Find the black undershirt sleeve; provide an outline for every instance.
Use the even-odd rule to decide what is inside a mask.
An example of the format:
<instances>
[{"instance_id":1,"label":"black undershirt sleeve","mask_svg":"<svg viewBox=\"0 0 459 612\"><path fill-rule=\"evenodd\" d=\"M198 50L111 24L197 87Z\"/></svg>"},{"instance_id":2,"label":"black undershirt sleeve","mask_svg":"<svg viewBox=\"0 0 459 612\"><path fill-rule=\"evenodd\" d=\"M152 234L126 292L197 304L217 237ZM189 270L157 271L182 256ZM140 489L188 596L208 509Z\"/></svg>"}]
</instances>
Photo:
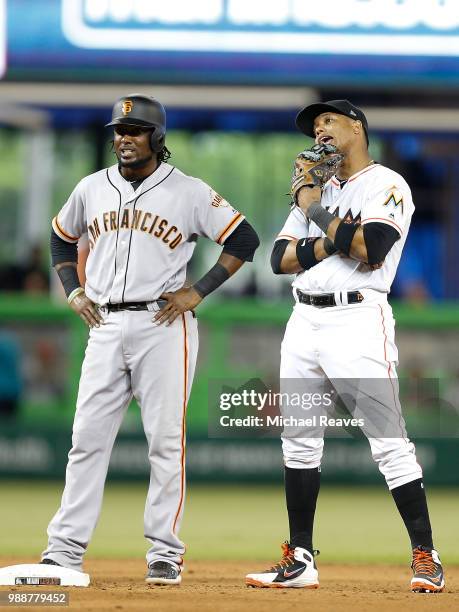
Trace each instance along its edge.
<instances>
[{"instance_id":1,"label":"black undershirt sleeve","mask_svg":"<svg viewBox=\"0 0 459 612\"><path fill-rule=\"evenodd\" d=\"M78 258L77 243L70 243L63 240L51 229L50 244L51 258L53 267L60 263L69 262L77 263Z\"/></svg>"},{"instance_id":2,"label":"black undershirt sleeve","mask_svg":"<svg viewBox=\"0 0 459 612\"><path fill-rule=\"evenodd\" d=\"M243 261L253 261L254 254L260 243L257 233L251 225L244 219L225 241L224 244L223 252L233 256Z\"/></svg>"},{"instance_id":3,"label":"black undershirt sleeve","mask_svg":"<svg viewBox=\"0 0 459 612\"><path fill-rule=\"evenodd\" d=\"M53 267L62 263L68 263L69 265L61 267L57 272L62 284L67 297L77 288L81 286L80 283L76 266L78 258L77 243L69 243L63 240L51 229L50 244L51 258Z\"/></svg>"},{"instance_id":4,"label":"black undershirt sleeve","mask_svg":"<svg viewBox=\"0 0 459 612\"><path fill-rule=\"evenodd\" d=\"M367 258L369 265L383 262L392 247L400 237L399 232L393 227L385 223L371 222L373 223L363 224L363 234L367 252Z\"/></svg>"}]
</instances>

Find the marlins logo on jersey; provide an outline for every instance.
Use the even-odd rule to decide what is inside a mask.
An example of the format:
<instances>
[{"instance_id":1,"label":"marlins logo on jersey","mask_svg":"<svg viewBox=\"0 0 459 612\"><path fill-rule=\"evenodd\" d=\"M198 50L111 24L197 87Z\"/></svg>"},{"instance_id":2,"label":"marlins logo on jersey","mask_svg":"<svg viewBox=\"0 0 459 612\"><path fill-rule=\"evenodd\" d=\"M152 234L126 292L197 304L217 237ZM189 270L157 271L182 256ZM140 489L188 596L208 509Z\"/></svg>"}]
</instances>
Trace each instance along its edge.
<instances>
[{"instance_id":1,"label":"marlins logo on jersey","mask_svg":"<svg viewBox=\"0 0 459 612\"><path fill-rule=\"evenodd\" d=\"M403 213L403 197L399 189L395 185L386 191L386 200L383 205L388 207L392 206L396 209L399 205L402 213Z\"/></svg>"}]
</instances>

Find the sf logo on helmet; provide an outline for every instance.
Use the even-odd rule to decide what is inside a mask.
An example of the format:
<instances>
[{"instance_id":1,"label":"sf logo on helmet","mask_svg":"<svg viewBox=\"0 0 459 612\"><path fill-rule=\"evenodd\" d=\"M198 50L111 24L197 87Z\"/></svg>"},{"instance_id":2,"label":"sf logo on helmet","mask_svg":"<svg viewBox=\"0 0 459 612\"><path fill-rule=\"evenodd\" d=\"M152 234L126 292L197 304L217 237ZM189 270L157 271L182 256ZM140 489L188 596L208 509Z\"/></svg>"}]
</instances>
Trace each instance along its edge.
<instances>
[{"instance_id":1,"label":"sf logo on helmet","mask_svg":"<svg viewBox=\"0 0 459 612\"><path fill-rule=\"evenodd\" d=\"M122 108L122 112L125 116L132 111L133 105L133 104L131 100L127 100L123 102Z\"/></svg>"}]
</instances>

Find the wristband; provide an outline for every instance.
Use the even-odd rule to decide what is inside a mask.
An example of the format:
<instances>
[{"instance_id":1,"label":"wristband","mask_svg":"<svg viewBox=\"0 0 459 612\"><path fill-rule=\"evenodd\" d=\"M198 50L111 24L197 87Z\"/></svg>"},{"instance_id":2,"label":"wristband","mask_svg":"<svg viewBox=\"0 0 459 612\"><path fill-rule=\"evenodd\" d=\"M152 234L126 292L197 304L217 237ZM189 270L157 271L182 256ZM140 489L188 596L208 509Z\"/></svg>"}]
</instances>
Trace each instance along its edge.
<instances>
[{"instance_id":1,"label":"wristband","mask_svg":"<svg viewBox=\"0 0 459 612\"><path fill-rule=\"evenodd\" d=\"M337 228L335 235L334 242L335 247L345 255L349 255L352 242L354 236L359 227L360 226L356 224L346 223L343 221L341 221Z\"/></svg>"},{"instance_id":2,"label":"wristband","mask_svg":"<svg viewBox=\"0 0 459 612\"><path fill-rule=\"evenodd\" d=\"M335 246L333 242L327 237L324 238L323 248L327 254L327 255L331 255L337 252L338 250Z\"/></svg>"},{"instance_id":3,"label":"wristband","mask_svg":"<svg viewBox=\"0 0 459 612\"><path fill-rule=\"evenodd\" d=\"M64 264L57 269L57 273L60 279L67 297L76 289L81 287L76 266L77 265L68 261L68 265L64 265Z\"/></svg>"},{"instance_id":4,"label":"wristband","mask_svg":"<svg viewBox=\"0 0 459 612\"><path fill-rule=\"evenodd\" d=\"M313 239L309 239L299 240L296 245L296 256L301 267L305 270L309 269L318 263L318 260L316 259L314 251L315 243L318 238Z\"/></svg>"},{"instance_id":5,"label":"wristband","mask_svg":"<svg viewBox=\"0 0 459 612\"><path fill-rule=\"evenodd\" d=\"M315 202L308 208L307 216L327 235L328 228L331 222L336 218L334 215L323 208L320 203Z\"/></svg>"},{"instance_id":6,"label":"wristband","mask_svg":"<svg viewBox=\"0 0 459 612\"><path fill-rule=\"evenodd\" d=\"M84 289L81 287L77 287L79 288L74 289L67 298L68 303L70 304L73 300L76 297L82 293L84 293Z\"/></svg>"},{"instance_id":7,"label":"wristband","mask_svg":"<svg viewBox=\"0 0 459 612\"><path fill-rule=\"evenodd\" d=\"M221 264L217 263L199 281L193 285L193 287L202 299L203 298L216 289L228 279L230 275L227 269Z\"/></svg>"}]
</instances>

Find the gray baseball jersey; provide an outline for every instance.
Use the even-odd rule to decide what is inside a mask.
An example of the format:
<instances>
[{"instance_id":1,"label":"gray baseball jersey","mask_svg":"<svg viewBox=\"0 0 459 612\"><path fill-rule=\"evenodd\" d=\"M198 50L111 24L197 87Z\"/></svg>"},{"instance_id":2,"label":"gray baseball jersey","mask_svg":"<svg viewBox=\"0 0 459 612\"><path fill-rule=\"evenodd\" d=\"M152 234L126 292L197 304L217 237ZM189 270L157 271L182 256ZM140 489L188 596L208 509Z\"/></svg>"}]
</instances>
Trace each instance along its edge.
<instances>
[{"instance_id":1,"label":"gray baseball jersey","mask_svg":"<svg viewBox=\"0 0 459 612\"><path fill-rule=\"evenodd\" d=\"M69 242L77 242L80 236L87 231L90 243L90 252L86 266L86 295L97 304L155 300L165 291L175 291L184 285L186 268L196 245L195 236L205 236L221 245L241 222L244 217L202 180L188 176L169 164L163 162L156 171L142 182L136 191L120 174L117 165L95 173L81 180L62 209L53 220L53 228L59 237Z\"/></svg>"}]
</instances>

